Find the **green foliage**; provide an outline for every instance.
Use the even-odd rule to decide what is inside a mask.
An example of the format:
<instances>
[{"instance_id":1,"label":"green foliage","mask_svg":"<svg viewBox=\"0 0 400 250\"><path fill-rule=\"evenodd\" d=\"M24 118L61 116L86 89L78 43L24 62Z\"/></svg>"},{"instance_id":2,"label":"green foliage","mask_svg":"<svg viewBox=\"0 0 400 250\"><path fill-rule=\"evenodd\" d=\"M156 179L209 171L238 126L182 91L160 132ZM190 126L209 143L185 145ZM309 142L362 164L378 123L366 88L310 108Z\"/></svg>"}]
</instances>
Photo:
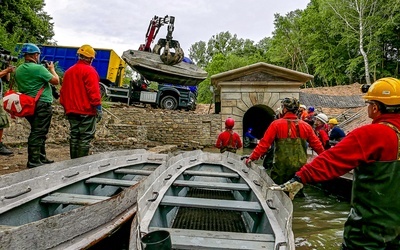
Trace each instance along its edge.
<instances>
[{"instance_id":1,"label":"green foliage","mask_svg":"<svg viewBox=\"0 0 400 250\"><path fill-rule=\"evenodd\" d=\"M1 19L0 20L0 44L12 51L18 42L30 42L40 44L48 43L54 35L52 19L47 13L43 11L44 5L45 5L44 0L3 0L1 5L0 12Z\"/></svg>"}]
</instances>

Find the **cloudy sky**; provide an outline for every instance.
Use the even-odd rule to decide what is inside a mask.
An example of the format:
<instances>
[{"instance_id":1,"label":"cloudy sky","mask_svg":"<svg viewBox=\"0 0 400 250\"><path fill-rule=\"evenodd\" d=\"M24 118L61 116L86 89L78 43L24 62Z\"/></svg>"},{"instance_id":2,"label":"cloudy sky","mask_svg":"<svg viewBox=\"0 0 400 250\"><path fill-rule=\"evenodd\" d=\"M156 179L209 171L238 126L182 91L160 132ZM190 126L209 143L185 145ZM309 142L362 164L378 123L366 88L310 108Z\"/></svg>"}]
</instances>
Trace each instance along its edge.
<instances>
[{"instance_id":1,"label":"cloudy sky","mask_svg":"<svg viewBox=\"0 0 400 250\"><path fill-rule=\"evenodd\" d=\"M199 41L208 41L212 36L222 32L228 31L232 34L237 34L238 38L250 39L256 42L265 37L269 37L274 29L273 21L275 12L284 15L296 9L305 9L310 0L167 0L118 0L114 1L106 0L45 0L46 5L44 9L53 19L55 35L54 39L58 45L69 46L78 46L87 43L97 48L114 49L120 56L124 50L137 49L145 40L145 36L150 20L155 16L175 16L175 29L173 33L173 39L178 40L186 55L191 45ZM160 30L155 40L156 43L159 38L165 38L167 30L166 24Z\"/></svg>"}]
</instances>

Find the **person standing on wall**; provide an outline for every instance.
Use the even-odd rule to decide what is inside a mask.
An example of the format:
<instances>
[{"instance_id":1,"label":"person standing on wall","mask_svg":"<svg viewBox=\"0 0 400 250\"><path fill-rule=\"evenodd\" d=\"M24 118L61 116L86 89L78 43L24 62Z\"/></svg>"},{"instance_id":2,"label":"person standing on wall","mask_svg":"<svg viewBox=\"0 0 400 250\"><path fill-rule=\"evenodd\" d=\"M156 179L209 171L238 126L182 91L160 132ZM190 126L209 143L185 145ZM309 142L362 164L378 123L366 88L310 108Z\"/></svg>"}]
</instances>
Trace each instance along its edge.
<instances>
[{"instance_id":1,"label":"person standing on wall","mask_svg":"<svg viewBox=\"0 0 400 250\"><path fill-rule=\"evenodd\" d=\"M10 155L14 153L2 143L2 140L4 129L9 127L9 122L7 113L4 111L3 106L3 88L2 79L6 80L4 81L9 81L10 79L10 73L15 72L15 67L13 66L8 66L8 67L0 71L0 155Z\"/></svg>"},{"instance_id":2,"label":"person standing on wall","mask_svg":"<svg viewBox=\"0 0 400 250\"><path fill-rule=\"evenodd\" d=\"M363 97L368 105L368 117L372 119L372 123L352 130L340 143L318 156L298 170L292 179L281 185L276 185L268 188L275 190L282 190L290 193L292 198L302 188L303 184L327 181L338 177L352 170L354 171L354 177L352 187L351 209L347 221L345 222L342 249L367 249L371 250L400 249L400 201L399 197L400 181L400 80L388 77L379 79L371 85Z\"/></svg>"},{"instance_id":3,"label":"person standing on wall","mask_svg":"<svg viewBox=\"0 0 400 250\"><path fill-rule=\"evenodd\" d=\"M53 62L46 63L46 67L40 64L40 50L34 43L23 43L21 51L25 61L15 70L15 79L20 93L26 94L34 98L41 88L45 87L36 105L34 116L27 116L26 118L31 127L30 134L28 138L28 158L27 167L31 168L54 162L53 160L49 160L46 156L45 143L50 126L53 112L52 104L53 100L52 91L50 84L54 85L58 85L60 81L55 69Z\"/></svg>"},{"instance_id":4,"label":"person standing on wall","mask_svg":"<svg viewBox=\"0 0 400 250\"><path fill-rule=\"evenodd\" d=\"M230 117L226 119L225 124L225 131L221 132L218 137L215 146L216 148L220 149L221 154L222 153L226 151L234 153L243 146L242 142L238 133L234 132L233 129L235 123L234 119Z\"/></svg>"},{"instance_id":5,"label":"person standing on wall","mask_svg":"<svg viewBox=\"0 0 400 250\"><path fill-rule=\"evenodd\" d=\"M64 74L63 83L60 92L60 102L63 107L67 118L70 124L70 155L71 159L77 158L89 155L90 147L90 142L94 139L96 128L96 122L100 121L102 117L102 112L100 88L99 82L100 78L95 68L91 65L95 57L96 52L90 45L84 44L77 51L78 59L77 63L69 68Z\"/></svg>"},{"instance_id":6,"label":"person standing on wall","mask_svg":"<svg viewBox=\"0 0 400 250\"><path fill-rule=\"evenodd\" d=\"M274 160L270 175L274 182L279 183L291 177L303 165L307 162L307 150L306 141L319 154L324 151L323 146L310 125L303 121L298 119L296 115L299 108L299 101L295 98L290 97L282 99L281 103L281 108L283 117L272 122L267 129L263 137L259 142L257 146L245 161L245 163L249 168L251 162L257 160L266 153L270 147L274 142Z\"/></svg>"}]
</instances>

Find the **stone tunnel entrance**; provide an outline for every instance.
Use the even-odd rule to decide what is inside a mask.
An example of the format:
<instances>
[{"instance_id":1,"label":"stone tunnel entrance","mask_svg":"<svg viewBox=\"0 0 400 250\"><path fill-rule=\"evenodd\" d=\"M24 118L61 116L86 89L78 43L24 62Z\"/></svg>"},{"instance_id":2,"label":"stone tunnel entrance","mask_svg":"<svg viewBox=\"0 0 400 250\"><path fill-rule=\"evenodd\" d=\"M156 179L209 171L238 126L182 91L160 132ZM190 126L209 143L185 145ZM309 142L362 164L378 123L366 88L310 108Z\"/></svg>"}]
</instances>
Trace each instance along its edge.
<instances>
[{"instance_id":1,"label":"stone tunnel entrance","mask_svg":"<svg viewBox=\"0 0 400 250\"><path fill-rule=\"evenodd\" d=\"M300 87L305 83L313 78L314 76L285 68L261 62L215 75L211 77L211 82L213 89L215 105L215 114L221 114L221 130L223 130L226 118L231 117L236 120L234 130L240 134L242 138L249 127L253 127L253 133L257 138L261 139L268 127L274 119L275 111L280 105L282 99L286 97L294 97L299 99Z\"/></svg>"},{"instance_id":2,"label":"stone tunnel entrance","mask_svg":"<svg viewBox=\"0 0 400 250\"><path fill-rule=\"evenodd\" d=\"M252 128L252 134L260 140L263 136L266 130L274 119L275 115L275 113L270 107L263 105L255 105L247 110L243 116L243 127L242 136L246 133L249 128Z\"/></svg>"}]
</instances>

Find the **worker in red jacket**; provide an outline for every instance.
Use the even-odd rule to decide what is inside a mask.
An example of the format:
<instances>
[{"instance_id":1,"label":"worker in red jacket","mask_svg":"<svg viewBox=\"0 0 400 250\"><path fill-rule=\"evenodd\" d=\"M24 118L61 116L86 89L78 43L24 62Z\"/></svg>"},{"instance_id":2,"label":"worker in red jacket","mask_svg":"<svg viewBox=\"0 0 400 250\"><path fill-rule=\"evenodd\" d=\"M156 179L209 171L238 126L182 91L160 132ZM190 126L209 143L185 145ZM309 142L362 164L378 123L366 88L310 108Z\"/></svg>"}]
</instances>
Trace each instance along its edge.
<instances>
[{"instance_id":1,"label":"worker in red jacket","mask_svg":"<svg viewBox=\"0 0 400 250\"><path fill-rule=\"evenodd\" d=\"M271 177L276 183L280 183L285 180L293 176L300 167L307 162L307 149L306 142L319 154L324 151L323 147L320 141L309 124L301 120L299 120L296 114L300 106L299 101L295 98L284 98L281 103L281 110L283 117L272 122L267 129L263 137L251 154L246 160L246 165L250 167L250 162L258 159L265 154L272 144L273 142L275 147L274 156L274 163L270 173Z\"/></svg>"},{"instance_id":2,"label":"worker in red jacket","mask_svg":"<svg viewBox=\"0 0 400 250\"><path fill-rule=\"evenodd\" d=\"M280 186L273 186L269 189L290 192L292 197L307 183L324 181L336 178L354 169L354 177L352 189L351 210L344 227L344 240L341 249L400 249L400 159L400 80L393 78L382 78L373 83L369 88L364 98L368 104L368 116L373 119L372 124L366 125L353 130L337 145L324 152L309 163L304 165L291 180Z\"/></svg>"},{"instance_id":3,"label":"worker in red jacket","mask_svg":"<svg viewBox=\"0 0 400 250\"><path fill-rule=\"evenodd\" d=\"M63 107L68 120L70 124L70 155L72 159L89 155L90 143L93 139L95 135L96 125L96 121L99 122L102 116L101 96L99 82L100 81L99 76L95 68L91 64L95 57L95 50L89 45L84 44L80 47L77 52L79 60L76 64L72 66L65 72L62 86L60 92L60 102Z\"/></svg>"},{"instance_id":4,"label":"worker in red jacket","mask_svg":"<svg viewBox=\"0 0 400 250\"><path fill-rule=\"evenodd\" d=\"M328 122L328 118L325 114L321 113L319 113L319 114L315 116L314 130L316 134L320 140L324 148L325 149L326 149L330 148L328 130L329 132L329 128L327 124Z\"/></svg>"},{"instance_id":5,"label":"worker in red jacket","mask_svg":"<svg viewBox=\"0 0 400 250\"><path fill-rule=\"evenodd\" d=\"M222 153L226 151L236 153L237 149L239 149L243 147L242 142L238 133L234 132L233 129L235 123L234 119L230 117L226 119L225 124L225 131L221 132L218 137L215 146L220 149L221 154Z\"/></svg>"}]
</instances>

